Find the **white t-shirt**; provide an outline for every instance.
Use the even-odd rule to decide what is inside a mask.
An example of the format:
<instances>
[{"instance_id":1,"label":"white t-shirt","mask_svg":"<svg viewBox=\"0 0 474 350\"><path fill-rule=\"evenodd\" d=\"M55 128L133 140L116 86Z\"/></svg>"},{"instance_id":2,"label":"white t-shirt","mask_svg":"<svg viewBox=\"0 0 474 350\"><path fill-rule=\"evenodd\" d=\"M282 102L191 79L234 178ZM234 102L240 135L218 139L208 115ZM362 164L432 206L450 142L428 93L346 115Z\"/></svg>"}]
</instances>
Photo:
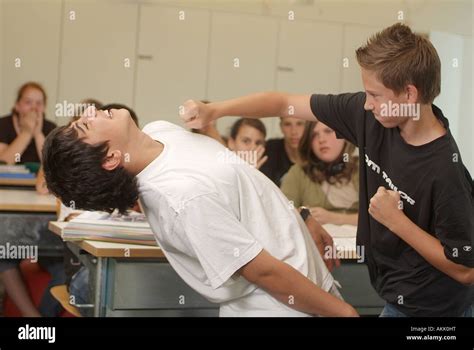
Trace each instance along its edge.
<instances>
[{"instance_id":1,"label":"white t-shirt","mask_svg":"<svg viewBox=\"0 0 474 350\"><path fill-rule=\"evenodd\" d=\"M332 276L327 269L301 217L278 188L267 177L216 141L208 137L191 133L176 125L162 120L145 125L143 132L164 145L163 152L137 175L141 202L156 239L172 267L188 285L212 302L220 303L220 316L308 316L285 305L235 272L254 258L264 249L276 258L292 266L326 291L330 291L339 296Z\"/></svg>"}]
</instances>

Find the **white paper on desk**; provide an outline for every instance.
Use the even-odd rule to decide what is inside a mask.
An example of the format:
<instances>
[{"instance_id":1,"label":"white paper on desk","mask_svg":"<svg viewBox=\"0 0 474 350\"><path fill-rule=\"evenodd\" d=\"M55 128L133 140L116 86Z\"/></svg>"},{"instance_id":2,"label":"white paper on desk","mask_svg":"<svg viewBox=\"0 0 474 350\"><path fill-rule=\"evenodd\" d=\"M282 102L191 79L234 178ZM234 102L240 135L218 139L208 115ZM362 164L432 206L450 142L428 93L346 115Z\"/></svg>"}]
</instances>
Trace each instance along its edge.
<instances>
[{"instance_id":1,"label":"white paper on desk","mask_svg":"<svg viewBox=\"0 0 474 350\"><path fill-rule=\"evenodd\" d=\"M355 238L356 236L357 230L357 226L351 225L346 224L346 225L324 224L323 227L333 238Z\"/></svg>"},{"instance_id":2,"label":"white paper on desk","mask_svg":"<svg viewBox=\"0 0 474 350\"><path fill-rule=\"evenodd\" d=\"M337 249L341 249L347 251L356 251L356 240L357 226L351 225L345 224L347 225L324 224L323 227L331 236Z\"/></svg>"}]
</instances>

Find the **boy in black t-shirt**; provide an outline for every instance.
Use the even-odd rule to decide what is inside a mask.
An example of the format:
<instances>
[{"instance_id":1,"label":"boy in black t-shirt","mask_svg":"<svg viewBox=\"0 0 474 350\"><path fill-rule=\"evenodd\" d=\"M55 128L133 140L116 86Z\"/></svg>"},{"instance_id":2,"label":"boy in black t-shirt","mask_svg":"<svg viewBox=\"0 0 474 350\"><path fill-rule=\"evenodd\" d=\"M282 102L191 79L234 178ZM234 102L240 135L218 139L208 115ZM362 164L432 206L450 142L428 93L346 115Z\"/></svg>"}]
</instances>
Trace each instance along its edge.
<instances>
[{"instance_id":1,"label":"boy in black t-shirt","mask_svg":"<svg viewBox=\"0 0 474 350\"><path fill-rule=\"evenodd\" d=\"M474 203L472 178L463 164L455 141L449 130L448 121L432 102L440 92L440 61L434 46L425 38L413 33L409 27L398 23L378 33L356 52L366 93L303 96L272 92L255 94L240 98L206 105L193 101L186 101L183 118L189 127L198 127L225 115L237 115L247 117L292 116L311 121L316 118L335 130L337 134L358 146L360 153L360 203L357 244L364 246L372 285L387 303L381 316L470 316L474 278L474 261L472 249L474 230Z\"/></svg>"}]
</instances>

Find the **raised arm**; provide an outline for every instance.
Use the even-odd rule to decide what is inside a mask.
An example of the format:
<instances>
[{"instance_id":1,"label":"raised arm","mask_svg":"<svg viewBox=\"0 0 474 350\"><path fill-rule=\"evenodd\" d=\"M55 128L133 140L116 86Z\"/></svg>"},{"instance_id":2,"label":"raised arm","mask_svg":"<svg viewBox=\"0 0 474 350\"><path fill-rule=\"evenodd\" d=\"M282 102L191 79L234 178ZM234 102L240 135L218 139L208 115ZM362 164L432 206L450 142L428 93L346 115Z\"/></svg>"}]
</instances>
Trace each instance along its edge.
<instances>
[{"instance_id":1,"label":"raised arm","mask_svg":"<svg viewBox=\"0 0 474 350\"><path fill-rule=\"evenodd\" d=\"M255 258L238 270L242 276L250 282L256 284L282 303L293 309L313 315L350 317L358 315L356 311L351 305L323 290L291 266L275 258L263 249Z\"/></svg>"},{"instance_id":2,"label":"raised arm","mask_svg":"<svg viewBox=\"0 0 474 350\"><path fill-rule=\"evenodd\" d=\"M263 92L253 94L238 98L206 104L199 101L191 100L186 101L183 106L180 115L187 126L191 128L200 128L208 124L212 121L224 116L238 116L252 118L275 117L294 117L305 120L312 121L316 120L310 106L310 95L294 95L278 92Z\"/></svg>"}]
</instances>

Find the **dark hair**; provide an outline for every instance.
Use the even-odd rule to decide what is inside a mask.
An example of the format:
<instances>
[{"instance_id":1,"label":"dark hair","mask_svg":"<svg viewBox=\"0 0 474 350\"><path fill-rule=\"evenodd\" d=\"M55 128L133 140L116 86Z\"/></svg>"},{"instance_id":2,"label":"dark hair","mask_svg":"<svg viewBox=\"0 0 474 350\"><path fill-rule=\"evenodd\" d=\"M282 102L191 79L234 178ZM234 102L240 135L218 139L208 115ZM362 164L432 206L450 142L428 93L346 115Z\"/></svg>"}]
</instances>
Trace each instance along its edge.
<instances>
[{"instance_id":1,"label":"dark hair","mask_svg":"<svg viewBox=\"0 0 474 350\"><path fill-rule=\"evenodd\" d=\"M306 124L305 129L298 148L302 163L302 167L306 175L314 182L322 183L324 180L331 184L347 182L351 181L354 172L357 168L358 162L358 156L353 156L355 150L355 146L347 141L345 141L345 145L340 155L335 161L328 163L323 161L317 157L312 148L312 142L314 138L314 129L318 122L310 122ZM344 156L346 153L349 157L349 161L345 161Z\"/></svg>"},{"instance_id":2,"label":"dark hair","mask_svg":"<svg viewBox=\"0 0 474 350\"><path fill-rule=\"evenodd\" d=\"M55 195L67 206L72 206L77 209L106 211L111 212L116 209L123 213L134 205L138 199L138 191L136 179L122 165L110 171L101 167L108 151L108 141L93 145L87 144L79 136L77 130L68 126L62 126L53 130L46 139L43 149L43 165L48 190Z\"/></svg>"},{"instance_id":3,"label":"dark hair","mask_svg":"<svg viewBox=\"0 0 474 350\"><path fill-rule=\"evenodd\" d=\"M413 33L409 27L399 22L373 35L365 45L356 50L356 55L358 62L362 68L375 72L378 79L388 88L398 94L402 92L408 84L413 84L419 91L419 102L424 103L430 103L440 94L441 84L441 66L440 59L435 48L429 40L421 35Z\"/></svg>"},{"instance_id":4,"label":"dark hair","mask_svg":"<svg viewBox=\"0 0 474 350\"><path fill-rule=\"evenodd\" d=\"M120 109L125 109L129 112L131 117L137 126L139 126L138 119L138 118L134 110L127 106L123 104L115 103L112 103L101 106L100 108L97 108L101 110Z\"/></svg>"},{"instance_id":5,"label":"dark hair","mask_svg":"<svg viewBox=\"0 0 474 350\"><path fill-rule=\"evenodd\" d=\"M264 136L265 139L266 135L266 129L264 124L258 119L245 118L241 118L238 120L232 125L230 133L230 137L235 140L241 128L246 125L254 128L261 132Z\"/></svg>"}]
</instances>

